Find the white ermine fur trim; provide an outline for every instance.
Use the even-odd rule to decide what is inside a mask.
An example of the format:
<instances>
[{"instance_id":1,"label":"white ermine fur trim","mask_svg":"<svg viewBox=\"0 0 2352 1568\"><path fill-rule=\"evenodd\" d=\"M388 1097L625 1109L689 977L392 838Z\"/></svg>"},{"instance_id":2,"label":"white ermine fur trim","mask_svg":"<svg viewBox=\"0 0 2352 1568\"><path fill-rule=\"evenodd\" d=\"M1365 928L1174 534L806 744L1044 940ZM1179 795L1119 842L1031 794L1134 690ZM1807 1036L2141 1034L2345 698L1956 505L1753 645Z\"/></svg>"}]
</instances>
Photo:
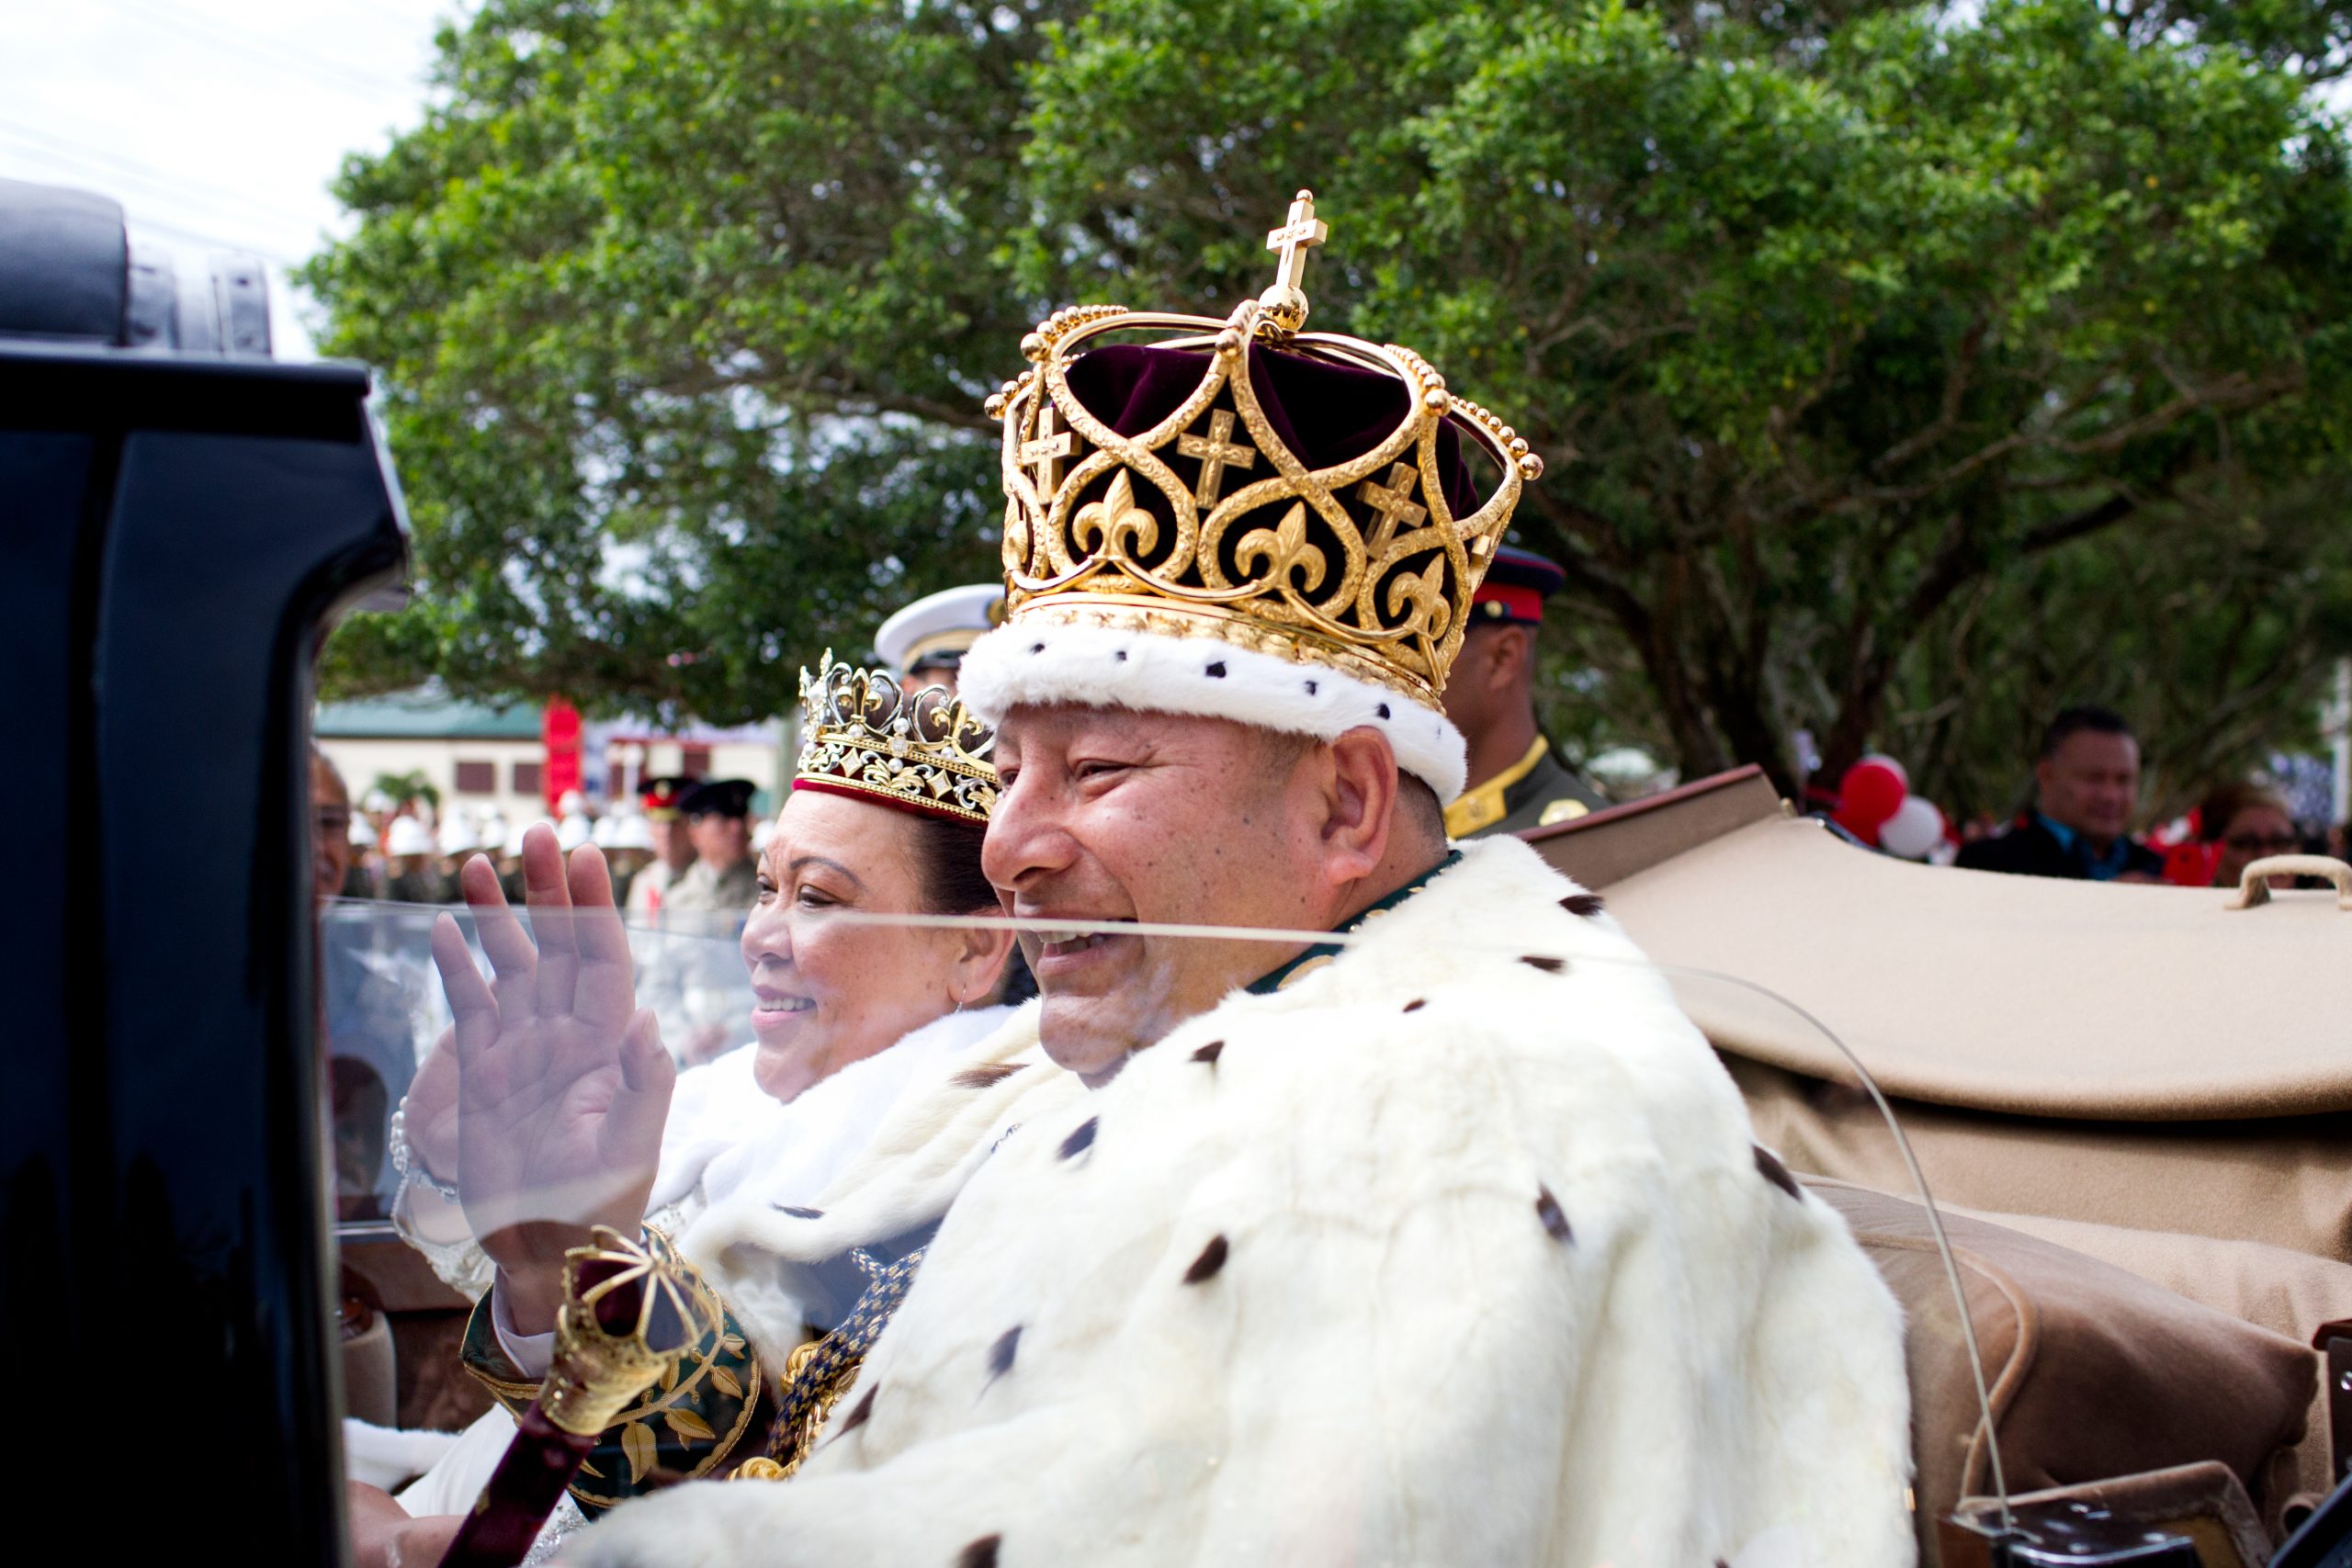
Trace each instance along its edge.
<instances>
[{"instance_id":1,"label":"white ermine fur trim","mask_svg":"<svg viewBox=\"0 0 2352 1568\"><path fill-rule=\"evenodd\" d=\"M1515 1568L1912 1568L1908 1402L1899 1309L1838 1214L1759 1157L1737 1089L1634 944L1522 842L1482 840L1327 964L1269 996L1237 991L1133 1056L1108 1084L1091 1089L1020 1046L1025 1008L931 1094L912 1097L809 1216L716 1209L684 1246L733 1260L736 1282L713 1279L732 1306L741 1283L945 1209L915 1280L800 1472L785 1484L690 1482L622 1506L563 1548L575 1568L824 1568L836 1564L1086 1564L1088 1568L1509 1564Z\"/></svg>"},{"instance_id":2,"label":"white ermine fur trim","mask_svg":"<svg viewBox=\"0 0 2352 1568\"><path fill-rule=\"evenodd\" d=\"M973 712L993 726L1014 705L1072 704L1227 719L1329 742L1351 728L1370 726L1386 735L1401 769L1428 784L1443 802L1456 798L1466 785L1466 745L1460 732L1443 714L1387 688L1322 664L1292 661L1205 636L1192 637L1082 626L1023 624L1016 620L983 637L966 655L959 672L959 694Z\"/></svg>"}]
</instances>

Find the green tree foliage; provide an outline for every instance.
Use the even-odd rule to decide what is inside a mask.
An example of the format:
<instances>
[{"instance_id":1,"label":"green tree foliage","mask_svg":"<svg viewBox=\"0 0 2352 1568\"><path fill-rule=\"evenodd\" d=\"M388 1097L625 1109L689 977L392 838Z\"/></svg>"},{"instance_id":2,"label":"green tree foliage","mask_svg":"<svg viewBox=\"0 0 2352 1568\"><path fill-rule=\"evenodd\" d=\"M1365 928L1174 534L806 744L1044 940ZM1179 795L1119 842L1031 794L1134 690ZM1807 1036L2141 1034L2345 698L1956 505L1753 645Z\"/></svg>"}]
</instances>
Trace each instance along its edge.
<instances>
[{"instance_id":1,"label":"green tree foliage","mask_svg":"<svg viewBox=\"0 0 2352 1568\"><path fill-rule=\"evenodd\" d=\"M2122 6L2005 0L1959 12L1860 4L1496 4L1487 0L1133 0L993 6L799 0L493 0L443 41L442 107L383 157L352 163L340 186L361 228L311 268L339 350L378 362L420 528L420 609L345 633L334 674L386 683L430 668L463 689L535 689L736 717L782 706L792 665L828 638L850 647L899 598L993 569L994 442L978 411L1029 321L1054 304L1102 299L1221 313L1267 276L1260 239L1295 187L1312 183L1335 234L1308 276L1318 325L1413 344L1532 439L1551 468L1521 509L1519 536L1569 564L1571 604L1550 649L1564 727L1592 743L1652 739L1693 771L1751 759L1791 779L1796 729L1813 729L1833 772L1870 744L1917 745L1928 776L1973 796L2067 678L2155 660L2133 694L2164 745L2260 685L2249 713L2273 723L2324 646L2344 646L2346 576L2291 555L2339 548L2323 520L2346 455L2352 195L2342 134L2317 105L2352 33L2332 5ZM2199 754L2218 766L2262 726L2240 722ZM2286 586L2321 597L2301 610L2263 612ZM2034 638L2067 663L2032 677Z\"/></svg>"}]
</instances>

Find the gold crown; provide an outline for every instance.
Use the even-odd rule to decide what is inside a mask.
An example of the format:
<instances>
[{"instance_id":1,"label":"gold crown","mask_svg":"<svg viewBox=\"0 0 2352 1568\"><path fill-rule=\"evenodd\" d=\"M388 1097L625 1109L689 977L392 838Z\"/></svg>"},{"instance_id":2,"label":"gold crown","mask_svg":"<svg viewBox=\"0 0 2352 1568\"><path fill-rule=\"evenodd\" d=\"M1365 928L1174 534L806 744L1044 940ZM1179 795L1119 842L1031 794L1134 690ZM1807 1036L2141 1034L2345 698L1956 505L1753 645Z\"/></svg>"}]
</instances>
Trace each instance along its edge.
<instances>
[{"instance_id":1,"label":"gold crown","mask_svg":"<svg viewBox=\"0 0 2352 1568\"><path fill-rule=\"evenodd\" d=\"M904 807L985 825L998 795L999 780L990 760L994 733L942 686L926 686L910 696L886 670L856 668L835 660L828 649L813 679L804 668L799 683L805 729L795 783L869 796Z\"/></svg>"},{"instance_id":2,"label":"gold crown","mask_svg":"<svg viewBox=\"0 0 2352 1568\"><path fill-rule=\"evenodd\" d=\"M1276 284L1222 321L1094 304L1054 312L1021 345L1033 365L987 400L989 415L1001 418L1008 615L1221 638L1266 652L1332 665L1435 705L1468 625L1468 611L1523 487L1544 470L1526 441L1483 407L1454 396L1427 361L1405 347L1301 330L1309 306L1300 287L1306 250L1328 236L1304 190L1267 244L1283 257ZM1275 433L1245 370L1251 343L1395 378L1407 390L1406 412L1377 446L1333 467L1311 468ZM1204 351L1202 381L1182 404L1148 430L1128 437L1109 427L1071 393L1066 372L1078 354L1107 334L1159 333L1157 346ZM1446 497L1438 434L1449 422L1499 465L1500 485L1467 517L1455 517ZM1165 460L1170 455L1194 465L1190 484Z\"/></svg>"}]
</instances>

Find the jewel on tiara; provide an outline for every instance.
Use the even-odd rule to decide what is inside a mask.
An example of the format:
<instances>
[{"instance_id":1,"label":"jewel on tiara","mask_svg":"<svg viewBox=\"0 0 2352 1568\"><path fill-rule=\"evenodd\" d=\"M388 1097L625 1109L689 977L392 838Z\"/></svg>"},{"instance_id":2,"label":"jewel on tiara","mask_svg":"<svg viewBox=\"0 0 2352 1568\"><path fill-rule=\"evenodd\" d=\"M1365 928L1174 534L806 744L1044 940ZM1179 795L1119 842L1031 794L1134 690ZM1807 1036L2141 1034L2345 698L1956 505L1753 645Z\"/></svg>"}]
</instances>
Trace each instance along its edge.
<instances>
[{"instance_id":1,"label":"jewel on tiara","mask_svg":"<svg viewBox=\"0 0 2352 1568\"><path fill-rule=\"evenodd\" d=\"M928 686L909 696L888 671L836 662L828 649L814 677L804 668L800 683L804 732L795 784L868 796L906 808L985 825L997 798L999 781L990 760L994 734L943 687Z\"/></svg>"},{"instance_id":2,"label":"jewel on tiara","mask_svg":"<svg viewBox=\"0 0 2352 1568\"><path fill-rule=\"evenodd\" d=\"M989 414L1001 420L1008 616L1218 637L1241 646L1336 667L1435 706L1467 626L1469 607L1525 484L1544 470L1526 441L1485 408L1450 393L1442 378L1411 349L1302 329L1309 308L1302 287L1307 250L1329 237L1309 191L1301 191L1267 246L1281 256L1276 284L1224 320L1095 305L1057 311L1022 342L1030 367L987 400ZM1247 367L1252 344L1392 377L1403 389L1402 414L1385 439L1346 461L1316 469L1291 450L1262 407ZM1133 436L1116 432L1072 394L1067 371L1083 351L1113 334L1158 333L1160 346L1199 352L1204 370L1196 389L1163 419ZM1468 515L1456 515L1447 495L1439 434L1449 426L1492 456L1500 482Z\"/></svg>"}]
</instances>

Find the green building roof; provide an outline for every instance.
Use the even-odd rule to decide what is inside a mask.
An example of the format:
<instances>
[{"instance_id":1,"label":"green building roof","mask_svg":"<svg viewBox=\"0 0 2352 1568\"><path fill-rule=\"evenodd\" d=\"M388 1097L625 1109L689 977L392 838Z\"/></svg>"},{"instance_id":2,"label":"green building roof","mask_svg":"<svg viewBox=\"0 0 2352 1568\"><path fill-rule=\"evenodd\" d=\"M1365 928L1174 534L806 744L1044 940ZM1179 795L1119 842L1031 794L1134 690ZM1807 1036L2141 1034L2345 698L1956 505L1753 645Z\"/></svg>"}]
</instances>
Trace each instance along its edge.
<instances>
[{"instance_id":1,"label":"green building roof","mask_svg":"<svg viewBox=\"0 0 2352 1568\"><path fill-rule=\"evenodd\" d=\"M325 739L431 739L534 740L541 735L540 709L527 703L499 707L428 694L411 693L358 701L320 704L313 733Z\"/></svg>"}]
</instances>

